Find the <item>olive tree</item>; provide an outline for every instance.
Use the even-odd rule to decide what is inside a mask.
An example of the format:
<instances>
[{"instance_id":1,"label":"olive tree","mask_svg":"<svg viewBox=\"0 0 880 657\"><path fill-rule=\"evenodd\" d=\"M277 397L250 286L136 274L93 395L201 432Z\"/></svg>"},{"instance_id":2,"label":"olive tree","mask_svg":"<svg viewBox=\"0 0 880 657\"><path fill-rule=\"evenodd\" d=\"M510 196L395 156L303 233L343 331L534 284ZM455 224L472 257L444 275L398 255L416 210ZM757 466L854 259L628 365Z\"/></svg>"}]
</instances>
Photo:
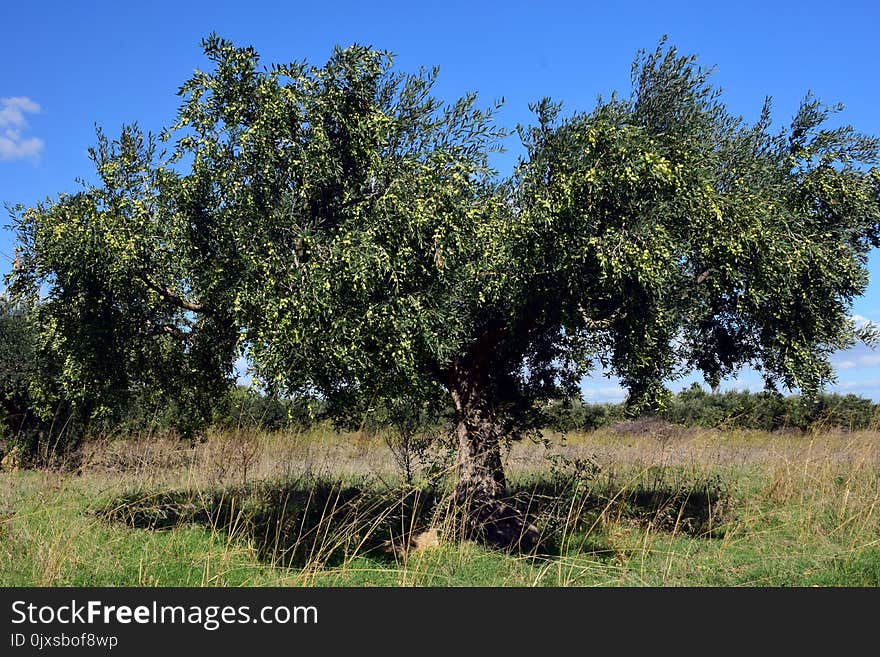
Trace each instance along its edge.
<instances>
[{"instance_id":1,"label":"olive tree","mask_svg":"<svg viewBox=\"0 0 880 657\"><path fill-rule=\"evenodd\" d=\"M506 180L489 168L488 156L508 133L470 95L448 104L430 95L437 70L398 74L388 54L359 46L336 50L324 67L298 63L261 68L256 51L212 37L203 43L212 68L198 72L179 89L182 102L175 124L162 136L170 155L132 125L113 143L102 137L93 153L101 183L19 213L21 266L12 277L19 294L46 288L45 329L66 357L64 376L69 385L103 386L109 397L137 381L164 377L182 390L207 389L228 379L235 356L244 352L267 390L321 395L330 413L342 417L401 402L430 410L452 403L459 457L457 490L467 533L504 546L519 543L528 525L505 501L502 441L535 430L539 402L572 392L586 373L600 365L623 380L633 412L664 404L663 381L698 369L712 385L747 364L759 369L768 384L815 392L834 376L827 356L860 337L849 318L851 303L867 286L866 256L880 234L880 174L874 169L879 143L848 128L825 128L830 109L808 96L788 128L772 133L769 100L755 125L731 115L695 60L663 45L635 60L631 94L599 101L592 111L567 116L549 99L535 105L536 124L518 129L527 154Z\"/></svg>"},{"instance_id":2,"label":"olive tree","mask_svg":"<svg viewBox=\"0 0 880 657\"><path fill-rule=\"evenodd\" d=\"M9 303L6 299L0 298L0 439L17 442L28 433L33 420L28 387L35 374L33 360L34 349L33 336L27 321L27 317L23 309Z\"/></svg>"}]
</instances>

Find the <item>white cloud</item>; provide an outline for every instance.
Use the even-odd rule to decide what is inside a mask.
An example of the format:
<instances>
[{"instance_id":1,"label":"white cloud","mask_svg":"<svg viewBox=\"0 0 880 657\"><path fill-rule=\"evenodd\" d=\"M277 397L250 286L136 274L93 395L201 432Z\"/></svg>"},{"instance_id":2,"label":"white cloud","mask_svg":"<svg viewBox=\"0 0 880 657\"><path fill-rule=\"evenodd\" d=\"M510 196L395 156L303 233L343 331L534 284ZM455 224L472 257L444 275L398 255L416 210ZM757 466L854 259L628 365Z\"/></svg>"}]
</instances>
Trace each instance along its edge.
<instances>
[{"instance_id":1,"label":"white cloud","mask_svg":"<svg viewBox=\"0 0 880 657\"><path fill-rule=\"evenodd\" d=\"M863 328L869 325L878 323L873 320L869 319L859 314L854 314L850 317L854 322L857 328Z\"/></svg>"},{"instance_id":2,"label":"white cloud","mask_svg":"<svg viewBox=\"0 0 880 657\"><path fill-rule=\"evenodd\" d=\"M875 355L864 356L860 357L857 362L860 366L867 367L871 367L875 366L880 365L880 354L873 354Z\"/></svg>"},{"instance_id":3,"label":"white cloud","mask_svg":"<svg viewBox=\"0 0 880 657\"><path fill-rule=\"evenodd\" d=\"M590 401L598 402L613 401L621 401L627 397L627 390L619 386L593 386L585 385L582 389L584 398Z\"/></svg>"},{"instance_id":4,"label":"white cloud","mask_svg":"<svg viewBox=\"0 0 880 657\"><path fill-rule=\"evenodd\" d=\"M849 370L874 368L880 365L880 354L869 347L858 345L848 351L838 352L837 357L842 359L831 361L836 370Z\"/></svg>"},{"instance_id":5,"label":"white cloud","mask_svg":"<svg viewBox=\"0 0 880 657\"><path fill-rule=\"evenodd\" d=\"M13 97L0 98L0 160L30 159L34 160L38 157L44 146L43 140L32 136L26 136L22 134L23 129L27 128L28 123L25 115L40 112L40 105L25 96Z\"/></svg>"},{"instance_id":6,"label":"white cloud","mask_svg":"<svg viewBox=\"0 0 880 657\"><path fill-rule=\"evenodd\" d=\"M25 97L9 97L0 99L0 127L12 126L21 127L27 124L24 113L35 113L40 111L40 106L29 98Z\"/></svg>"},{"instance_id":7,"label":"white cloud","mask_svg":"<svg viewBox=\"0 0 880 657\"><path fill-rule=\"evenodd\" d=\"M858 381L852 381L840 382L832 387L843 390L851 390L855 389L864 391L880 389L880 379L874 378Z\"/></svg>"}]
</instances>

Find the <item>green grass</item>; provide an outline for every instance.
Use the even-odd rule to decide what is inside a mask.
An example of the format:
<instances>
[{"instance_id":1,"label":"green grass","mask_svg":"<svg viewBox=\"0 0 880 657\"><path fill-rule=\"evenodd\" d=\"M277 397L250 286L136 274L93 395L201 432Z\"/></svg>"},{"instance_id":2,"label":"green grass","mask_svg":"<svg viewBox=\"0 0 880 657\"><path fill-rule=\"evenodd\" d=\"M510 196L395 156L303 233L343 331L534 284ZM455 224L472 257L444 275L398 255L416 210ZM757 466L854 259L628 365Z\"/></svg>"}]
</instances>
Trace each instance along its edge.
<instances>
[{"instance_id":1,"label":"green grass","mask_svg":"<svg viewBox=\"0 0 880 657\"><path fill-rule=\"evenodd\" d=\"M214 472L212 457L228 464L240 437L214 436L208 444L169 459L172 443L114 443L96 447L80 473L34 471L0 472L0 586L596 586L880 586L880 435L874 433L779 436L770 434L693 432L669 438L601 433L571 437L553 448L569 465L552 470L541 446L518 444L507 457L512 489L546 538L544 549L533 555L507 554L469 542L442 540L441 491L413 507L405 495L383 443L358 435L259 436L247 449L254 457L238 471ZM411 527L441 526L440 544L409 551L380 550L384 540L409 523ZM570 464L588 454L601 468L586 475Z\"/></svg>"}]
</instances>

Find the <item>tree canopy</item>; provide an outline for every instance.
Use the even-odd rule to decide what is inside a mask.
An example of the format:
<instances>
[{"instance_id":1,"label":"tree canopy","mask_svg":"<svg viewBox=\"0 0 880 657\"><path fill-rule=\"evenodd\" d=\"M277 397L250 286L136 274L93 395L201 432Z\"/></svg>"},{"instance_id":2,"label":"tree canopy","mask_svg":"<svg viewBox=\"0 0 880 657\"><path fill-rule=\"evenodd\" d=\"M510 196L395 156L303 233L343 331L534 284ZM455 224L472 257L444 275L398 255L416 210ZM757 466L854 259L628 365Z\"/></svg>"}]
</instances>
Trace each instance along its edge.
<instances>
[{"instance_id":1,"label":"tree canopy","mask_svg":"<svg viewBox=\"0 0 880 657\"><path fill-rule=\"evenodd\" d=\"M655 409L665 403L664 381L697 370L713 385L747 365L758 368L767 383L814 393L834 377L828 356L861 337L849 317L852 302L867 287L867 254L880 243L880 180L877 139L827 125L832 109L807 95L788 128L772 132L769 99L754 125L730 114L704 68L665 44L636 58L630 95L600 99L592 111L566 114L549 98L535 104L536 124L518 128L527 153L508 178L490 169L488 156L509 133L471 94L450 104L431 95L437 69L404 74L394 70L390 54L361 46L337 49L323 67L300 63L261 67L257 53L212 36L203 43L211 67L182 84L177 120L158 140L130 125L113 141L101 134L92 155L100 182L17 213L19 264L10 277L17 299L30 301L46 348L61 356L58 377L65 395L97 400L94 412L108 413L138 386L152 385L191 402L194 422L209 397L229 382L235 358L244 353L266 388L288 394L319 394L337 417L355 416L377 405L404 402L431 409L452 401L460 450L460 489L467 499L496 500L504 491L498 440L531 429L538 403L573 392L585 374L600 365L623 380L633 411ZM478 515L480 527L497 518L497 505Z\"/></svg>"}]
</instances>

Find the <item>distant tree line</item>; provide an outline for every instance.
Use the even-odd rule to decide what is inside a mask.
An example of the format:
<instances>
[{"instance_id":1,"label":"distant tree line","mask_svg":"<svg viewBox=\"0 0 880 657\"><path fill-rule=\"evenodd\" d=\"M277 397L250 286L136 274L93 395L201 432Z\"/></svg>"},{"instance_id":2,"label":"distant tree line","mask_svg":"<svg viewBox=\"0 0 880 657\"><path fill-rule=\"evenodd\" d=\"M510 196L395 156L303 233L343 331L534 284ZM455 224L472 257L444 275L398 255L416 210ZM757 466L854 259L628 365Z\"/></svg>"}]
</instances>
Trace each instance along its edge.
<instances>
[{"instance_id":1,"label":"distant tree line","mask_svg":"<svg viewBox=\"0 0 880 657\"><path fill-rule=\"evenodd\" d=\"M876 426L880 419L880 405L854 394L821 393L810 399L797 395L786 396L775 392L755 392L736 390L711 394L695 382L691 387L672 396L668 404L654 415L674 424L691 427L765 430L841 428L848 430L868 429ZM629 419L625 403L588 403L579 399L549 403L544 410L546 428L559 432L586 432L612 425Z\"/></svg>"},{"instance_id":2,"label":"distant tree line","mask_svg":"<svg viewBox=\"0 0 880 657\"><path fill-rule=\"evenodd\" d=\"M880 423L880 404L854 394L822 393L810 399L797 395L740 390L712 393L695 383L691 387L673 395L665 408L654 414L634 416L624 403L588 402L579 397L551 402L535 411L543 428L557 433L589 432L632 420L636 417L652 417L685 427L774 431L782 429L813 430L829 429L862 430L874 428ZM230 429L240 428L273 431L306 429L317 423L331 421L324 403L318 398L301 397L289 399L266 395L253 388L237 385L218 401L214 409L213 426ZM451 423L453 408L429 412L423 409L379 406L360 417L352 417L346 422L334 421L338 429L376 433L404 428L411 433L419 433L445 426ZM135 406L127 421L130 430L143 430L150 427L155 431L175 430L177 409L170 405L164 413L151 415L149 409Z\"/></svg>"}]
</instances>

